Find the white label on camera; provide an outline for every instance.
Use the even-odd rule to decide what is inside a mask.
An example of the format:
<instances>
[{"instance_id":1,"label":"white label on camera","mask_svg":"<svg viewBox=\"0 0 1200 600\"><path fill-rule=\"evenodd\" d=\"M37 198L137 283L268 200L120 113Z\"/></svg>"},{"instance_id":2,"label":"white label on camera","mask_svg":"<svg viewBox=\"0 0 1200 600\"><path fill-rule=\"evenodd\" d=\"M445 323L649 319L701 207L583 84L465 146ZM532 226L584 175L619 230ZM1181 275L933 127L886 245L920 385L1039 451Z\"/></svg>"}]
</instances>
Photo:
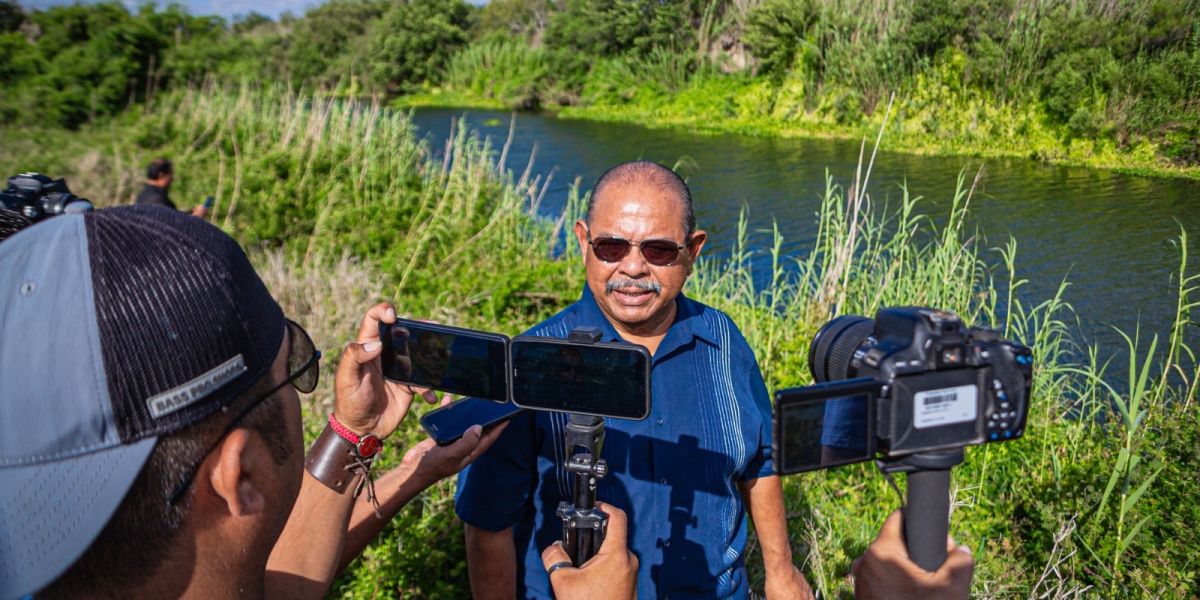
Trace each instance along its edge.
<instances>
[{"instance_id":1,"label":"white label on camera","mask_svg":"<svg viewBox=\"0 0 1200 600\"><path fill-rule=\"evenodd\" d=\"M914 405L913 426L917 428L925 428L972 421L977 417L977 390L974 384L921 392L914 395Z\"/></svg>"}]
</instances>

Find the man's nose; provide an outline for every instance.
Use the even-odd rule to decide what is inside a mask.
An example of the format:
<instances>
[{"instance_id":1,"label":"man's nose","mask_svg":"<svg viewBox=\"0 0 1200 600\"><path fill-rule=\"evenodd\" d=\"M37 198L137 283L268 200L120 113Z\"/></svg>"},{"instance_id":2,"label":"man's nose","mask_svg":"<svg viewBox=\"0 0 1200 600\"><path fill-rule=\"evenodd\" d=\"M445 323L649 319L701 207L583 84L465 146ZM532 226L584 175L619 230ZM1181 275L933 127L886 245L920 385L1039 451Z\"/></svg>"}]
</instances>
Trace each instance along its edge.
<instances>
[{"instance_id":1,"label":"man's nose","mask_svg":"<svg viewBox=\"0 0 1200 600\"><path fill-rule=\"evenodd\" d=\"M630 250L626 256L621 259L619 266L619 270L624 274L631 277L637 277L645 275L649 273L649 267L642 253L640 246L631 246Z\"/></svg>"}]
</instances>

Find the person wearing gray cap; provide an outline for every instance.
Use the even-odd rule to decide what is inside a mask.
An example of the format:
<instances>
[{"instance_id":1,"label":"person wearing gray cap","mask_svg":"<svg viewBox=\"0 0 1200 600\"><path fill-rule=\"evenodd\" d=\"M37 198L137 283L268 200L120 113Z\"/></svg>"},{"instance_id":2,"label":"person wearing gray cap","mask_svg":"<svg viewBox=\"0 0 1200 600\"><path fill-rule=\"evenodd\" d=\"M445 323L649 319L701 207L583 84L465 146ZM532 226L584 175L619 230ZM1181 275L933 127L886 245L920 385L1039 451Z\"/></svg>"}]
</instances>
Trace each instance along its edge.
<instances>
[{"instance_id":1,"label":"person wearing gray cap","mask_svg":"<svg viewBox=\"0 0 1200 600\"><path fill-rule=\"evenodd\" d=\"M433 394L384 381L380 375L378 323L395 320L395 309L383 303L368 309L356 340L345 347L335 375L335 409L324 432L305 458L298 394L315 389L320 355L300 325L286 319L237 244L215 226L162 207L132 206L59 216L22 229L0 243L0 600L27 597L136 597L323 596L338 569L357 554L408 499L433 482L462 468L490 445L499 432L474 430L453 446L437 447L429 439L408 450L401 465L372 484L369 466L419 393L432 402Z\"/></svg>"}]
</instances>

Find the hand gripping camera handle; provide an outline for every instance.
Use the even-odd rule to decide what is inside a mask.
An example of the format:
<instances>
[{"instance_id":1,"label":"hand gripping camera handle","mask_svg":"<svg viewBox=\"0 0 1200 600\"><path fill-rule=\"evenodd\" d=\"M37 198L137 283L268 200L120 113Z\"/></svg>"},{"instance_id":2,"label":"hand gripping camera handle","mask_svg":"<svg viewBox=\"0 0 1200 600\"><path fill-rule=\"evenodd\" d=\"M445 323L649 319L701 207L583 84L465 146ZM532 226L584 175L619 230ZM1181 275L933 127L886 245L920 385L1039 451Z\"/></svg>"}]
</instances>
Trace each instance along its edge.
<instances>
[{"instance_id":1,"label":"hand gripping camera handle","mask_svg":"<svg viewBox=\"0 0 1200 600\"><path fill-rule=\"evenodd\" d=\"M597 554L606 534L607 526L607 516L598 509L593 509L582 511L560 505L559 512L561 517L564 513L571 514L572 518L564 518L563 546L575 567L580 566Z\"/></svg>"},{"instance_id":2,"label":"hand gripping camera handle","mask_svg":"<svg viewBox=\"0 0 1200 600\"><path fill-rule=\"evenodd\" d=\"M907 505L904 512L904 532L907 550L912 561L927 571L934 572L941 567L947 556L946 545L949 522L949 487L951 470L918 470L908 474Z\"/></svg>"}]
</instances>

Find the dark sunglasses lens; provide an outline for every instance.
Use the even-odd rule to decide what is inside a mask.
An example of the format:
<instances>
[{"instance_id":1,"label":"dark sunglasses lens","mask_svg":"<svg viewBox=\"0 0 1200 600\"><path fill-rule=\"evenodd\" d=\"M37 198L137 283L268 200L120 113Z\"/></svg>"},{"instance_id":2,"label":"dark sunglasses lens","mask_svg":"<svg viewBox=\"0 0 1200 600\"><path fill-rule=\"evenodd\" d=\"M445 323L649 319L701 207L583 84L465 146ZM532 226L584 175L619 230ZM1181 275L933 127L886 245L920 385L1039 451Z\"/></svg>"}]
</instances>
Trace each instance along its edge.
<instances>
[{"instance_id":1,"label":"dark sunglasses lens","mask_svg":"<svg viewBox=\"0 0 1200 600\"><path fill-rule=\"evenodd\" d=\"M631 245L628 241L616 238L601 238L593 241L594 252L599 259L606 262L615 262L619 261L629 253Z\"/></svg>"},{"instance_id":2,"label":"dark sunglasses lens","mask_svg":"<svg viewBox=\"0 0 1200 600\"><path fill-rule=\"evenodd\" d=\"M649 240L641 243L640 247L643 255L647 262L656 266L666 266L672 264L678 258L678 247L673 243L668 241L658 240Z\"/></svg>"},{"instance_id":3,"label":"dark sunglasses lens","mask_svg":"<svg viewBox=\"0 0 1200 600\"><path fill-rule=\"evenodd\" d=\"M288 360L288 369L290 374L298 374L293 381L293 386L302 393L311 393L316 387L319 375L319 355L309 335L297 324L289 322L291 341Z\"/></svg>"}]
</instances>

